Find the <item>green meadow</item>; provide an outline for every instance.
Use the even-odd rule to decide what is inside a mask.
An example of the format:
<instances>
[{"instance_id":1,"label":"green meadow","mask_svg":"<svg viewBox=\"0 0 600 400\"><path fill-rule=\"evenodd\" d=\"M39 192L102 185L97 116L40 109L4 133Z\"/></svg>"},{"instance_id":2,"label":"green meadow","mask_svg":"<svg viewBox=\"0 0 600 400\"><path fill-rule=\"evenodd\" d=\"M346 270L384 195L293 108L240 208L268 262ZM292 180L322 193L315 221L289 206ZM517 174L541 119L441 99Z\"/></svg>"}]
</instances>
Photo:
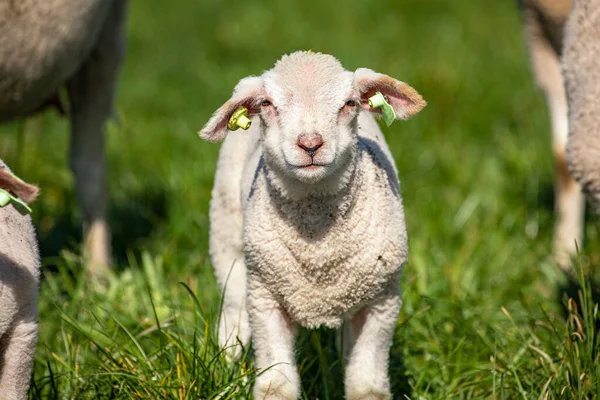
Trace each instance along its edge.
<instances>
[{"instance_id":1,"label":"green meadow","mask_svg":"<svg viewBox=\"0 0 600 400\"><path fill-rule=\"evenodd\" d=\"M391 351L390 373L396 399L600 399L600 355L598 306L592 295L594 269L600 262L598 218L588 215L582 252L572 267L581 287L566 280L552 260L553 198L553 167L548 114L544 98L535 87L530 70L516 1L424 0L329 2L318 0L290 1L144 0L130 2L127 55L120 76L115 119L108 124L107 145L110 174L110 222L113 229L114 272L105 290L95 290L82 271L80 218L68 163L68 122L51 112L0 127L0 155L19 176L42 187L42 195L33 207L44 264L39 303L39 337L30 395L34 399L248 399L257 373L250 349L239 362L229 363L215 340L221 295L208 256L208 207L219 146L201 141L197 134L214 110L227 100L238 79L269 69L280 56L303 48L335 55L348 70L366 66L411 84L429 103L414 119L382 128L394 154L401 181L409 239L409 260L402 280L403 306ZM304 399L340 399L343 395L343 366L332 330L300 331L297 355Z\"/></svg>"}]
</instances>

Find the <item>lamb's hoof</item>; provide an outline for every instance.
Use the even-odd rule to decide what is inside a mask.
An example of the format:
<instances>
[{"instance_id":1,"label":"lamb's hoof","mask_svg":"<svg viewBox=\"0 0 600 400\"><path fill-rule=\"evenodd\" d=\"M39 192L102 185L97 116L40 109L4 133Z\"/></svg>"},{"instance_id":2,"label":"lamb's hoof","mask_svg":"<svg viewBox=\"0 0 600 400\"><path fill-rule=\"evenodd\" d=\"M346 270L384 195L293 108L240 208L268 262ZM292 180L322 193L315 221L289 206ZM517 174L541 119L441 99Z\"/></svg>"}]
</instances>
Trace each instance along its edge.
<instances>
[{"instance_id":1,"label":"lamb's hoof","mask_svg":"<svg viewBox=\"0 0 600 400\"><path fill-rule=\"evenodd\" d=\"M391 400L391 394L389 391L372 389L359 388L348 393L347 392L346 399L349 400Z\"/></svg>"},{"instance_id":2,"label":"lamb's hoof","mask_svg":"<svg viewBox=\"0 0 600 400\"><path fill-rule=\"evenodd\" d=\"M289 377L280 371L273 369L267 371L257 378L254 389L254 400L296 400L299 396L299 384L294 377Z\"/></svg>"},{"instance_id":3,"label":"lamb's hoof","mask_svg":"<svg viewBox=\"0 0 600 400\"><path fill-rule=\"evenodd\" d=\"M293 389L288 387L276 387L275 389L272 385L265 387L256 387L254 391L254 398L258 400L296 400L298 397Z\"/></svg>"}]
</instances>

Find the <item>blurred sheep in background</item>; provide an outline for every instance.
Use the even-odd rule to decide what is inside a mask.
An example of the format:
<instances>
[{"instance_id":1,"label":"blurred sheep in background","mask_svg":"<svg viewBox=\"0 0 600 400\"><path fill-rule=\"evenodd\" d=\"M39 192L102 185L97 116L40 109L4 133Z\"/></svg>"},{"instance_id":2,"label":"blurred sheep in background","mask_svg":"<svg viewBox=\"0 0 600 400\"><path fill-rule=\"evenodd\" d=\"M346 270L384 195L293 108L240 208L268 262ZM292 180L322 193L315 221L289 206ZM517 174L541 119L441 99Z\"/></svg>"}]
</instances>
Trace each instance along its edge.
<instances>
[{"instance_id":1,"label":"blurred sheep in background","mask_svg":"<svg viewBox=\"0 0 600 400\"><path fill-rule=\"evenodd\" d=\"M77 196L81 206L84 228L86 267L92 275L98 274L110 265L110 230L106 222L107 202L106 164L104 148L104 133L105 123L111 114L118 70L124 53L124 25L127 0L21 0L17 1L0 0L0 117L0 121L26 117L48 107L55 107L64 112L58 91L65 86L69 102L68 112L72 133L70 155L70 163L75 179Z\"/></svg>"}]
</instances>

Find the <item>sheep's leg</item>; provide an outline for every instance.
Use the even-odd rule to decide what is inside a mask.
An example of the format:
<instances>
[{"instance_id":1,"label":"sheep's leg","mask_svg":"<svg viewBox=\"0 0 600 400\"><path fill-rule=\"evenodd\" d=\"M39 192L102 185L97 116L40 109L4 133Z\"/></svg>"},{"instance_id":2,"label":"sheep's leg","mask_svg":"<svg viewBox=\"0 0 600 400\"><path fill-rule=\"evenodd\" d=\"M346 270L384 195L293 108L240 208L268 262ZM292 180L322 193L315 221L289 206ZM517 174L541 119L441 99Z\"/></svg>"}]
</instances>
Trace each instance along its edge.
<instances>
[{"instance_id":1,"label":"sheep's leg","mask_svg":"<svg viewBox=\"0 0 600 400\"><path fill-rule=\"evenodd\" d=\"M228 354L237 359L250 339L250 330L246 305L246 267L242 247L242 231L243 221L239 197L239 184L232 184L240 181L238 176L231 176L233 168L224 168L217 171L211 204L210 217L210 253L216 276L223 291L223 300L218 333L220 347L228 347Z\"/></svg>"},{"instance_id":2,"label":"sheep's leg","mask_svg":"<svg viewBox=\"0 0 600 400\"><path fill-rule=\"evenodd\" d=\"M560 65L559 55L545 36L539 22L530 16L526 19L528 38L533 68L539 85L545 93L551 116L552 137L555 166L555 209L557 216L554 234L554 252L557 261L563 269L568 268L570 264L570 256L574 254L576 250L575 241L581 247L583 232L583 221L585 206L584 199L579 186L572 177L568 170L565 155L568 133L568 112L566 96Z\"/></svg>"},{"instance_id":3,"label":"sheep's leg","mask_svg":"<svg viewBox=\"0 0 600 400\"><path fill-rule=\"evenodd\" d=\"M231 182L239 182L239 177L231 177L232 169L222 168L217 171L210 212L210 253L216 276L223 292L223 299L218 332L219 345L223 348L227 347L227 353L234 358L238 358L250 339L250 330L246 305L246 267L242 247L242 233L243 219L239 202L239 185Z\"/></svg>"},{"instance_id":4,"label":"sheep's leg","mask_svg":"<svg viewBox=\"0 0 600 400\"><path fill-rule=\"evenodd\" d=\"M250 340L250 330L246 305L246 268L243 251L243 207L241 198L248 196L242 193L241 185L249 151L252 147L252 141L257 139L239 131L230 133L222 145L220 153L210 207L210 254L216 277L223 291L223 301L219 327L219 344L223 347L228 347L229 354L237 358Z\"/></svg>"},{"instance_id":5,"label":"sheep's leg","mask_svg":"<svg viewBox=\"0 0 600 400\"><path fill-rule=\"evenodd\" d=\"M228 269L216 270L220 282L223 282L223 301L219 324L219 346L228 348L228 354L234 358L238 358L243 350L248 344L250 340L250 329L246 307L246 268L241 251L236 254L232 254L234 249L230 249L233 251L220 254L231 261Z\"/></svg>"},{"instance_id":6,"label":"sheep's leg","mask_svg":"<svg viewBox=\"0 0 600 400\"><path fill-rule=\"evenodd\" d=\"M294 354L294 336L295 326L280 305L272 298L267 290L263 288L257 288L249 293L249 309L252 332L253 347L256 355L256 365L261 371L257 377L254 387L254 398L262 400L294 400L299 397L300 387L300 379L297 371Z\"/></svg>"},{"instance_id":7,"label":"sheep's leg","mask_svg":"<svg viewBox=\"0 0 600 400\"><path fill-rule=\"evenodd\" d=\"M570 266L570 257L576 253L576 243L581 247L583 236L583 226L585 206L585 201L580 187L569 172L565 155L568 133L568 111L564 86L559 64L558 58L553 58L551 62L552 68L549 61L546 73L553 75L546 90L551 117L551 122L553 137L553 147L555 170L555 182L554 186L555 198L555 209L557 216L554 234L554 252L557 261L563 270Z\"/></svg>"},{"instance_id":8,"label":"sheep's leg","mask_svg":"<svg viewBox=\"0 0 600 400\"><path fill-rule=\"evenodd\" d=\"M345 376L346 400L378 400L391 398L390 385L388 371L389 353L401 304L399 292L397 291L381 298L374 303L364 308L354 315L350 324L350 337L348 341L349 346L348 350L349 356L346 361Z\"/></svg>"},{"instance_id":9,"label":"sheep's leg","mask_svg":"<svg viewBox=\"0 0 600 400\"><path fill-rule=\"evenodd\" d=\"M29 386L34 358L37 335L37 324L34 317L26 320L18 320L13 328L5 333L0 340L0 397L7 399L19 400L26 399Z\"/></svg>"},{"instance_id":10,"label":"sheep's leg","mask_svg":"<svg viewBox=\"0 0 600 400\"><path fill-rule=\"evenodd\" d=\"M111 114L118 70L122 60L125 10L125 0L115 0L100 34L98 41L87 60L67 84L71 109L71 122L72 136L70 154L70 163L75 179L77 196L81 206L84 228L86 266L91 275L102 275L110 264L110 234L106 219L107 209L107 190L104 128L107 120Z\"/></svg>"}]
</instances>

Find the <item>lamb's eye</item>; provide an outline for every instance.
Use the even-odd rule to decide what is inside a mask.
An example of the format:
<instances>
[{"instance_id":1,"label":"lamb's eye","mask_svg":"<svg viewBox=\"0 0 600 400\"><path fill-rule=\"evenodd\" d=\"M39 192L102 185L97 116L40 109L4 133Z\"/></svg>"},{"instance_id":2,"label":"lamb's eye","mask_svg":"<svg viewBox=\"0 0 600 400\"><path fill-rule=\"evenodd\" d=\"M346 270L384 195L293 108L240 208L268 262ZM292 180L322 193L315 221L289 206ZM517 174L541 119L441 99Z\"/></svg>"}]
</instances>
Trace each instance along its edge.
<instances>
[{"instance_id":1,"label":"lamb's eye","mask_svg":"<svg viewBox=\"0 0 600 400\"><path fill-rule=\"evenodd\" d=\"M353 107L357 104L356 103L354 100L348 100L345 104L346 106Z\"/></svg>"},{"instance_id":2,"label":"lamb's eye","mask_svg":"<svg viewBox=\"0 0 600 400\"><path fill-rule=\"evenodd\" d=\"M261 102L261 106L266 107L270 106L271 105L273 104L268 100L264 100Z\"/></svg>"}]
</instances>

